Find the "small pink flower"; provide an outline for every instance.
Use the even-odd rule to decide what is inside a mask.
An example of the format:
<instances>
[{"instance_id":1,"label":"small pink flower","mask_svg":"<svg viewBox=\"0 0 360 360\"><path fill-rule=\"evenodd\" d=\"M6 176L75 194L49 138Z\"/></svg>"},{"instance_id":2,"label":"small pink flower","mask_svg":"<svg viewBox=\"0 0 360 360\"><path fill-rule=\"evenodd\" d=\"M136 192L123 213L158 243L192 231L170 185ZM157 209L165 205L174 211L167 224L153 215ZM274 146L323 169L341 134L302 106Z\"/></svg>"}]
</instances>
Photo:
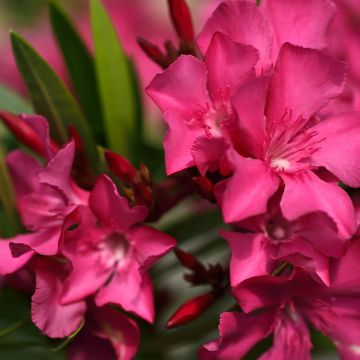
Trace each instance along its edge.
<instances>
[{"instance_id":1,"label":"small pink flower","mask_svg":"<svg viewBox=\"0 0 360 360\"><path fill-rule=\"evenodd\" d=\"M278 277L260 276L249 279L233 289L233 293L244 313L233 312L221 314L219 328L220 338L204 345L200 352L200 358L205 359L225 359L242 358L258 342L274 333L273 347L261 356L265 359L291 358L299 360L310 359L311 342L306 322L311 323L314 327L333 340L339 352L345 358L356 358L360 344L360 325L358 313L360 302L360 296L359 287L360 283L358 258L360 247L360 240L356 238L341 259L333 260L331 264L331 286L327 287L315 281L299 269L295 269L291 275Z\"/></svg>"},{"instance_id":2,"label":"small pink flower","mask_svg":"<svg viewBox=\"0 0 360 360\"><path fill-rule=\"evenodd\" d=\"M224 138L230 137L232 131L234 114L230 102L231 97L241 85L255 76L254 66L258 60L258 53L253 47L235 43L226 36L217 32L213 37L204 57L204 63L192 56L182 56L166 70L156 76L148 87L147 92L161 110L169 129L164 141L166 168L168 175L199 163L199 170L203 174L208 170L216 170L225 148ZM206 161L197 161L196 156L198 152L195 148L207 146ZM195 152L195 159L192 157Z\"/></svg>"},{"instance_id":3,"label":"small pink flower","mask_svg":"<svg viewBox=\"0 0 360 360\"><path fill-rule=\"evenodd\" d=\"M231 250L230 273L231 285L234 286L251 277L262 275L269 275L286 261L302 268L317 280L329 285L329 267L330 257L340 258L345 253L346 242L338 237L336 225L326 214L320 212L304 215L290 222L283 217L277 203L272 203L267 213L244 221L237 224L242 232L222 231L221 235L227 240ZM245 228L251 232L244 232Z\"/></svg>"},{"instance_id":4,"label":"small pink flower","mask_svg":"<svg viewBox=\"0 0 360 360\"><path fill-rule=\"evenodd\" d=\"M135 206L130 208L126 199L118 194L114 183L107 176L101 175L90 195L89 205L96 217L85 207L81 208L81 225L76 229L67 233L62 250L62 253L72 262L72 270L65 282L62 303L67 304L78 301L96 293L95 301L98 306L109 304L116 304L122 306L126 311L130 311L147 320L152 322L154 317L152 286L147 269L174 247L176 241L171 237L153 228L137 224L146 219L149 210L144 206Z\"/></svg>"},{"instance_id":5,"label":"small pink flower","mask_svg":"<svg viewBox=\"0 0 360 360\"><path fill-rule=\"evenodd\" d=\"M34 253L50 256L56 254L60 245L64 230L77 221L76 208L87 203L88 194L79 188L71 179L71 173L74 157L75 148L73 140L55 153L49 139L48 126L45 119L39 116L29 116L24 118L35 130L44 143L44 151L47 155L48 163L44 166L31 156L26 154L19 150L15 150L8 155L7 162L15 189L18 209L24 226L30 233L20 235L0 242L3 255L3 261L0 266L0 274L12 273L27 263Z\"/></svg>"}]
</instances>

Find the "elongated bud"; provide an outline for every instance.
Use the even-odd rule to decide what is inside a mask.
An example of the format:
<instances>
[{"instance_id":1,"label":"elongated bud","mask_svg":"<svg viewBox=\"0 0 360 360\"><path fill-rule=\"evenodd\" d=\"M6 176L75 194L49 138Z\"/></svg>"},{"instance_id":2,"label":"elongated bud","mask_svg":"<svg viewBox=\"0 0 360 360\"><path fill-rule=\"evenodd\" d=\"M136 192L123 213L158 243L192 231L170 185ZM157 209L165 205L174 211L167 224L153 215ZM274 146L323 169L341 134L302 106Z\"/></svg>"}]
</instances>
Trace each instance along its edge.
<instances>
[{"instance_id":1,"label":"elongated bud","mask_svg":"<svg viewBox=\"0 0 360 360\"><path fill-rule=\"evenodd\" d=\"M135 202L138 204L144 204L149 207L150 210L154 209L155 203L154 195L151 189L146 185L142 183L135 183L131 185L134 193L135 198Z\"/></svg>"},{"instance_id":2,"label":"elongated bud","mask_svg":"<svg viewBox=\"0 0 360 360\"><path fill-rule=\"evenodd\" d=\"M180 306L170 318L166 324L166 328L171 329L188 323L194 320L200 316L213 304L215 300L215 296L211 293L207 293L202 295L201 295L190 300Z\"/></svg>"},{"instance_id":3,"label":"elongated bud","mask_svg":"<svg viewBox=\"0 0 360 360\"><path fill-rule=\"evenodd\" d=\"M191 270L196 271L202 270L205 268L204 267L201 263L193 254L185 252L179 248L175 248L174 252L176 256L182 265Z\"/></svg>"},{"instance_id":4,"label":"elongated bud","mask_svg":"<svg viewBox=\"0 0 360 360\"><path fill-rule=\"evenodd\" d=\"M192 42L194 38L194 31L192 19L190 11L188 6L185 0L168 0L169 9L171 18L176 31L180 39L186 42Z\"/></svg>"},{"instance_id":5,"label":"elongated bud","mask_svg":"<svg viewBox=\"0 0 360 360\"><path fill-rule=\"evenodd\" d=\"M4 111L0 111L0 117L3 122L16 138L22 143L31 149L35 152L43 156L46 156L45 146L43 142L39 136L32 128L32 127L19 117L17 115Z\"/></svg>"},{"instance_id":6,"label":"elongated bud","mask_svg":"<svg viewBox=\"0 0 360 360\"><path fill-rule=\"evenodd\" d=\"M153 61L163 68L167 68L169 64L166 56L159 48L159 47L153 44L149 41L143 38L139 37L137 39L138 46L139 45L146 55Z\"/></svg>"},{"instance_id":7,"label":"elongated bud","mask_svg":"<svg viewBox=\"0 0 360 360\"><path fill-rule=\"evenodd\" d=\"M116 176L122 181L129 184L134 182L134 181L138 180L138 172L136 168L130 163L130 161L116 153L109 150L107 150L104 155L107 162L108 166L112 173Z\"/></svg>"}]
</instances>

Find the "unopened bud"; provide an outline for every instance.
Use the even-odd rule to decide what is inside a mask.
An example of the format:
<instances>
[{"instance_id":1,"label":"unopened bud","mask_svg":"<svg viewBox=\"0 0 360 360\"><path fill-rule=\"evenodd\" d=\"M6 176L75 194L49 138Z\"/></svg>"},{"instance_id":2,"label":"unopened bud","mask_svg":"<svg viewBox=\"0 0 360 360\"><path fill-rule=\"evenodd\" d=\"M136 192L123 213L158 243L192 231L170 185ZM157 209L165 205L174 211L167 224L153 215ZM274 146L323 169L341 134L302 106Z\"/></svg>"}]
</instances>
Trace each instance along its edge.
<instances>
[{"instance_id":1,"label":"unopened bud","mask_svg":"<svg viewBox=\"0 0 360 360\"><path fill-rule=\"evenodd\" d=\"M14 114L4 111L0 111L0 117L3 122L16 138L22 143L37 153L43 156L46 156L45 146L39 135L35 132L33 128L18 116Z\"/></svg>"},{"instance_id":2,"label":"unopened bud","mask_svg":"<svg viewBox=\"0 0 360 360\"><path fill-rule=\"evenodd\" d=\"M199 192L203 197L212 201L214 200L213 189L213 183L209 179L205 177L198 176L192 178L196 185Z\"/></svg>"},{"instance_id":3,"label":"unopened bud","mask_svg":"<svg viewBox=\"0 0 360 360\"><path fill-rule=\"evenodd\" d=\"M175 248L174 252L176 256L182 265L191 270L196 271L202 270L205 268L204 267L201 263L193 254L185 252L179 248Z\"/></svg>"},{"instance_id":4,"label":"unopened bud","mask_svg":"<svg viewBox=\"0 0 360 360\"><path fill-rule=\"evenodd\" d=\"M180 39L186 42L192 42L194 39L194 31L192 19L190 11L188 6L185 0L168 0L169 9L172 22L177 33Z\"/></svg>"},{"instance_id":5,"label":"unopened bud","mask_svg":"<svg viewBox=\"0 0 360 360\"><path fill-rule=\"evenodd\" d=\"M170 318L165 326L169 329L177 327L188 323L196 319L200 316L213 304L215 300L215 296L211 293L208 293L201 295L190 300L180 306Z\"/></svg>"},{"instance_id":6,"label":"unopened bud","mask_svg":"<svg viewBox=\"0 0 360 360\"><path fill-rule=\"evenodd\" d=\"M149 41L143 38L139 37L137 39L138 46L139 45L146 55L153 61L163 68L167 68L169 64L166 56L159 48L159 47L153 44Z\"/></svg>"},{"instance_id":7,"label":"unopened bud","mask_svg":"<svg viewBox=\"0 0 360 360\"><path fill-rule=\"evenodd\" d=\"M107 150L104 155L109 168L113 174L121 180L121 181L129 184L132 183L138 179L138 172L136 168L130 163L130 161L116 153L109 150Z\"/></svg>"}]
</instances>

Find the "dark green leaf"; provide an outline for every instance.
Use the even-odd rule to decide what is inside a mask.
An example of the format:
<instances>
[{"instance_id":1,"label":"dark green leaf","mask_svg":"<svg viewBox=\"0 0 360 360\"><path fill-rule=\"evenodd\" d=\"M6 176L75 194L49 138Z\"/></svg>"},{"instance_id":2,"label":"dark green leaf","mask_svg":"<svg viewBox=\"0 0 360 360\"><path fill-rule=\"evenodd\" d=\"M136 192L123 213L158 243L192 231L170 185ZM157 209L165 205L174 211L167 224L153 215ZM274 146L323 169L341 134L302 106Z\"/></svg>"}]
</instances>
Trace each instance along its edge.
<instances>
[{"instance_id":1,"label":"dark green leaf","mask_svg":"<svg viewBox=\"0 0 360 360\"><path fill-rule=\"evenodd\" d=\"M62 52L69 73L76 93L83 108L86 116L92 127L99 143L104 143L104 138L100 100L97 86L95 70L93 59L86 46L72 24L69 18L59 6L52 2L49 5L50 16L52 28Z\"/></svg>"},{"instance_id":2,"label":"dark green leaf","mask_svg":"<svg viewBox=\"0 0 360 360\"><path fill-rule=\"evenodd\" d=\"M99 86L108 143L111 149L133 160L132 148L134 144L136 136L136 127L137 109L135 87L131 70L128 59L124 53L115 30L110 20L108 15L99 0L93 0L91 4L91 16L93 36L96 54L95 61L98 82Z\"/></svg>"},{"instance_id":3,"label":"dark green leaf","mask_svg":"<svg viewBox=\"0 0 360 360\"><path fill-rule=\"evenodd\" d=\"M11 32L11 38L13 50L17 64L30 93L35 111L48 119L52 135L55 139L61 143L67 142L67 127L73 125L78 129L86 145L86 149L94 164L97 156L95 144L89 127L76 101L59 78L54 71L46 62L22 37L15 33Z\"/></svg>"}]
</instances>

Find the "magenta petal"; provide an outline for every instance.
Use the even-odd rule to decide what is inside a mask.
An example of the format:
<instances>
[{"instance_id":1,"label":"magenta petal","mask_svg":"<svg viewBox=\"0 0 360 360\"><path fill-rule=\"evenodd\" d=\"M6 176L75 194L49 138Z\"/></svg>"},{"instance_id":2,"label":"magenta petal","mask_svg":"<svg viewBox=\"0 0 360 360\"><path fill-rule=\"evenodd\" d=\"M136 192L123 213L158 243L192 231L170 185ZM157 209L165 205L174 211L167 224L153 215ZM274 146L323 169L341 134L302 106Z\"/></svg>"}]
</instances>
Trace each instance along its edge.
<instances>
[{"instance_id":1,"label":"magenta petal","mask_svg":"<svg viewBox=\"0 0 360 360\"><path fill-rule=\"evenodd\" d=\"M130 209L127 199L118 193L116 186L110 178L106 175L100 175L90 195L89 201L90 207L96 216L102 223L119 229L120 230L125 232L133 225L144 220L148 213L148 209L144 206L135 206Z\"/></svg>"},{"instance_id":2,"label":"magenta petal","mask_svg":"<svg viewBox=\"0 0 360 360\"><path fill-rule=\"evenodd\" d=\"M268 83L268 78L264 77L260 77L248 82L241 87L232 98L231 102L238 117L239 137L238 141L240 142L242 147L246 148L251 155L256 158L261 158L263 155L265 139L265 118L264 114Z\"/></svg>"},{"instance_id":3,"label":"magenta petal","mask_svg":"<svg viewBox=\"0 0 360 360\"><path fill-rule=\"evenodd\" d=\"M289 279L285 277L263 276L258 276L246 280L232 289L232 293L243 311L247 313L259 309L269 307L280 306L288 301L290 297L290 286L291 284Z\"/></svg>"},{"instance_id":4,"label":"magenta petal","mask_svg":"<svg viewBox=\"0 0 360 360\"><path fill-rule=\"evenodd\" d=\"M136 355L140 340L140 333L136 323L131 319L122 314L118 311L109 307L100 307L92 310L92 314L91 317L93 321L93 327L92 329L93 333L102 338L110 341L117 355L117 359L126 360L131 360Z\"/></svg>"},{"instance_id":5,"label":"magenta petal","mask_svg":"<svg viewBox=\"0 0 360 360\"><path fill-rule=\"evenodd\" d=\"M116 304L122 307L126 311L133 312L133 313L151 323L154 321L154 309L152 284L148 273L140 274L138 267L133 260L128 269L119 270L109 284L100 290L95 299L97 306L102 306L108 304Z\"/></svg>"},{"instance_id":6,"label":"magenta petal","mask_svg":"<svg viewBox=\"0 0 360 360\"><path fill-rule=\"evenodd\" d=\"M319 149L311 156L312 162L315 166L323 166L338 178L349 186L356 187L360 187L360 167L358 163L360 154L360 113L345 113L336 115L321 122L310 129L317 132L316 137L322 140L319 145Z\"/></svg>"},{"instance_id":7,"label":"magenta petal","mask_svg":"<svg viewBox=\"0 0 360 360\"><path fill-rule=\"evenodd\" d=\"M205 176L206 172L208 171L212 172L218 170L222 158L225 154L226 148L226 143L224 138L213 137L199 136L195 141L192 147L191 152L196 165L201 175Z\"/></svg>"},{"instance_id":8,"label":"magenta petal","mask_svg":"<svg viewBox=\"0 0 360 360\"><path fill-rule=\"evenodd\" d=\"M60 297L62 292L64 276L66 275L64 264L59 263L52 259L43 257L44 258L37 258L33 265L36 277L36 289L32 299L32 319L35 325L46 335L52 338L60 338L67 337L79 327L83 318L86 308L86 303L83 301L68 305L60 305Z\"/></svg>"},{"instance_id":9,"label":"magenta petal","mask_svg":"<svg viewBox=\"0 0 360 360\"><path fill-rule=\"evenodd\" d=\"M192 117L193 113L204 107L210 100L207 91L207 73L205 64L193 56L183 56L182 55L167 69L154 77L147 90L149 95L158 106L162 112L175 112L182 116L184 121L188 117Z\"/></svg>"},{"instance_id":10,"label":"magenta petal","mask_svg":"<svg viewBox=\"0 0 360 360\"><path fill-rule=\"evenodd\" d=\"M251 277L259 275L269 275L273 269L275 262L271 257L270 249L267 246L267 240L264 234L255 234L239 233L227 231L221 231L220 235L228 241L231 251L230 271L231 285L232 287Z\"/></svg>"},{"instance_id":11,"label":"magenta petal","mask_svg":"<svg viewBox=\"0 0 360 360\"><path fill-rule=\"evenodd\" d=\"M239 221L251 216L257 215L266 211L268 199L275 193L279 185L279 178L274 174L267 167L262 161L256 159L244 158L231 149L228 153L230 161L234 167L234 172L230 179L222 181L215 186L215 196L222 210L224 219L226 223Z\"/></svg>"},{"instance_id":12,"label":"magenta petal","mask_svg":"<svg viewBox=\"0 0 360 360\"><path fill-rule=\"evenodd\" d=\"M273 55L275 59L282 44L286 42L305 47L320 49L327 47L328 43L327 33L329 25L336 12L336 7L330 0L294 0L290 1L284 0L268 0L262 2L261 5L264 14L271 20L271 24L274 32Z\"/></svg>"},{"instance_id":13,"label":"magenta petal","mask_svg":"<svg viewBox=\"0 0 360 360\"><path fill-rule=\"evenodd\" d=\"M0 239L0 252L1 256L0 267L0 275L5 275L14 273L28 263L28 262L35 252L32 251L27 251L23 254L21 256L15 257L13 255L10 248L10 242L15 241L24 241L24 235L20 235L10 239Z\"/></svg>"},{"instance_id":14,"label":"magenta petal","mask_svg":"<svg viewBox=\"0 0 360 360\"><path fill-rule=\"evenodd\" d=\"M236 43L227 36L218 32L214 34L205 56L204 60L208 70L208 86L210 94L214 102L233 95L238 87L255 76L255 72L254 67L259 58L258 51L251 46Z\"/></svg>"},{"instance_id":15,"label":"magenta petal","mask_svg":"<svg viewBox=\"0 0 360 360\"><path fill-rule=\"evenodd\" d=\"M50 161L46 167L39 175L39 181L44 184L48 185L54 188L61 193L65 197L68 202L73 203L75 202L73 191L71 190L70 183L71 172L74 159L75 151L75 142L72 140L61 149L57 153Z\"/></svg>"},{"instance_id":16,"label":"magenta petal","mask_svg":"<svg viewBox=\"0 0 360 360\"><path fill-rule=\"evenodd\" d=\"M221 360L240 359L257 343L268 336L272 329L275 316L273 312L269 311L255 315L232 312L226 312L221 314L219 325L219 329L220 339L203 345L199 354L201 360Z\"/></svg>"},{"instance_id":17,"label":"magenta petal","mask_svg":"<svg viewBox=\"0 0 360 360\"><path fill-rule=\"evenodd\" d=\"M220 4L206 23L197 40L198 45L202 53L205 54L213 36L216 32L220 32L228 36L235 42L253 46L254 48L258 50L260 55L259 68L267 69L269 67L271 51L272 41L271 33L267 23L254 3L247 1L228 1Z\"/></svg>"},{"instance_id":18,"label":"magenta petal","mask_svg":"<svg viewBox=\"0 0 360 360\"><path fill-rule=\"evenodd\" d=\"M136 252L136 257L142 271L145 271L153 265L162 257L166 255L176 244L176 240L172 237L160 231L155 229L148 226L138 226L131 229L127 236Z\"/></svg>"},{"instance_id":19,"label":"magenta petal","mask_svg":"<svg viewBox=\"0 0 360 360\"><path fill-rule=\"evenodd\" d=\"M291 119L290 120L294 125L298 123L300 115L306 121L325 105L333 98L341 94L343 90L345 82L346 67L345 64L317 50L301 48L287 43L281 48L276 65L274 74L270 82L267 111L267 116L268 122L281 125L281 120L284 116L286 111L290 113Z\"/></svg>"},{"instance_id":20,"label":"magenta petal","mask_svg":"<svg viewBox=\"0 0 360 360\"><path fill-rule=\"evenodd\" d=\"M196 139L204 134L204 130L201 128L189 128L184 120L185 120L181 113L173 112L167 112L163 114L168 126L168 130L164 138L165 160L167 176L190 167L194 166L194 160L192 156L192 148Z\"/></svg>"},{"instance_id":21,"label":"magenta petal","mask_svg":"<svg viewBox=\"0 0 360 360\"><path fill-rule=\"evenodd\" d=\"M20 150L14 150L6 156L6 162L9 168L10 174L15 188L16 194L18 198L39 190L40 186L38 179L39 172L43 170L43 168L38 161L31 156L24 153Z\"/></svg>"},{"instance_id":22,"label":"magenta petal","mask_svg":"<svg viewBox=\"0 0 360 360\"><path fill-rule=\"evenodd\" d=\"M341 239L338 234L336 225L332 219L326 214L322 212L315 212L298 218L292 225L293 230L296 234L310 242L315 249L326 256L338 258L344 254L348 239Z\"/></svg>"},{"instance_id":23,"label":"magenta petal","mask_svg":"<svg viewBox=\"0 0 360 360\"><path fill-rule=\"evenodd\" d=\"M303 319L296 312L294 315L295 319L291 318L287 313L283 313L276 322L274 330L274 343L273 347L261 356L258 360L277 360L281 359L304 360L310 360L311 356L310 351L312 347L309 331Z\"/></svg>"},{"instance_id":24,"label":"magenta petal","mask_svg":"<svg viewBox=\"0 0 360 360\"><path fill-rule=\"evenodd\" d=\"M343 257L339 259L333 260L331 266L331 282L335 288L346 289L360 289L360 279L359 275L360 271L360 263L359 259L360 249L360 238L357 236L355 236Z\"/></svg>"},{"instance_id":25,"label":"magenta petal","mask_svg":"<svg viewBox=\"0 0 360 360\"><path fill-rule=\"evenodd\" d=\"M307 172L294 175L288 175L282 174L282 178L285 184L285 188L281 202L281 208L285 217L290 220L294 220L303 215L316 211L320 211L324 212L336 223L340 237L345 239L350 237L356 231L356 223L353 205L349 197L346 192L336 185L322 181L316 175L311 172Z\"/></svg>"}]
</instances>

